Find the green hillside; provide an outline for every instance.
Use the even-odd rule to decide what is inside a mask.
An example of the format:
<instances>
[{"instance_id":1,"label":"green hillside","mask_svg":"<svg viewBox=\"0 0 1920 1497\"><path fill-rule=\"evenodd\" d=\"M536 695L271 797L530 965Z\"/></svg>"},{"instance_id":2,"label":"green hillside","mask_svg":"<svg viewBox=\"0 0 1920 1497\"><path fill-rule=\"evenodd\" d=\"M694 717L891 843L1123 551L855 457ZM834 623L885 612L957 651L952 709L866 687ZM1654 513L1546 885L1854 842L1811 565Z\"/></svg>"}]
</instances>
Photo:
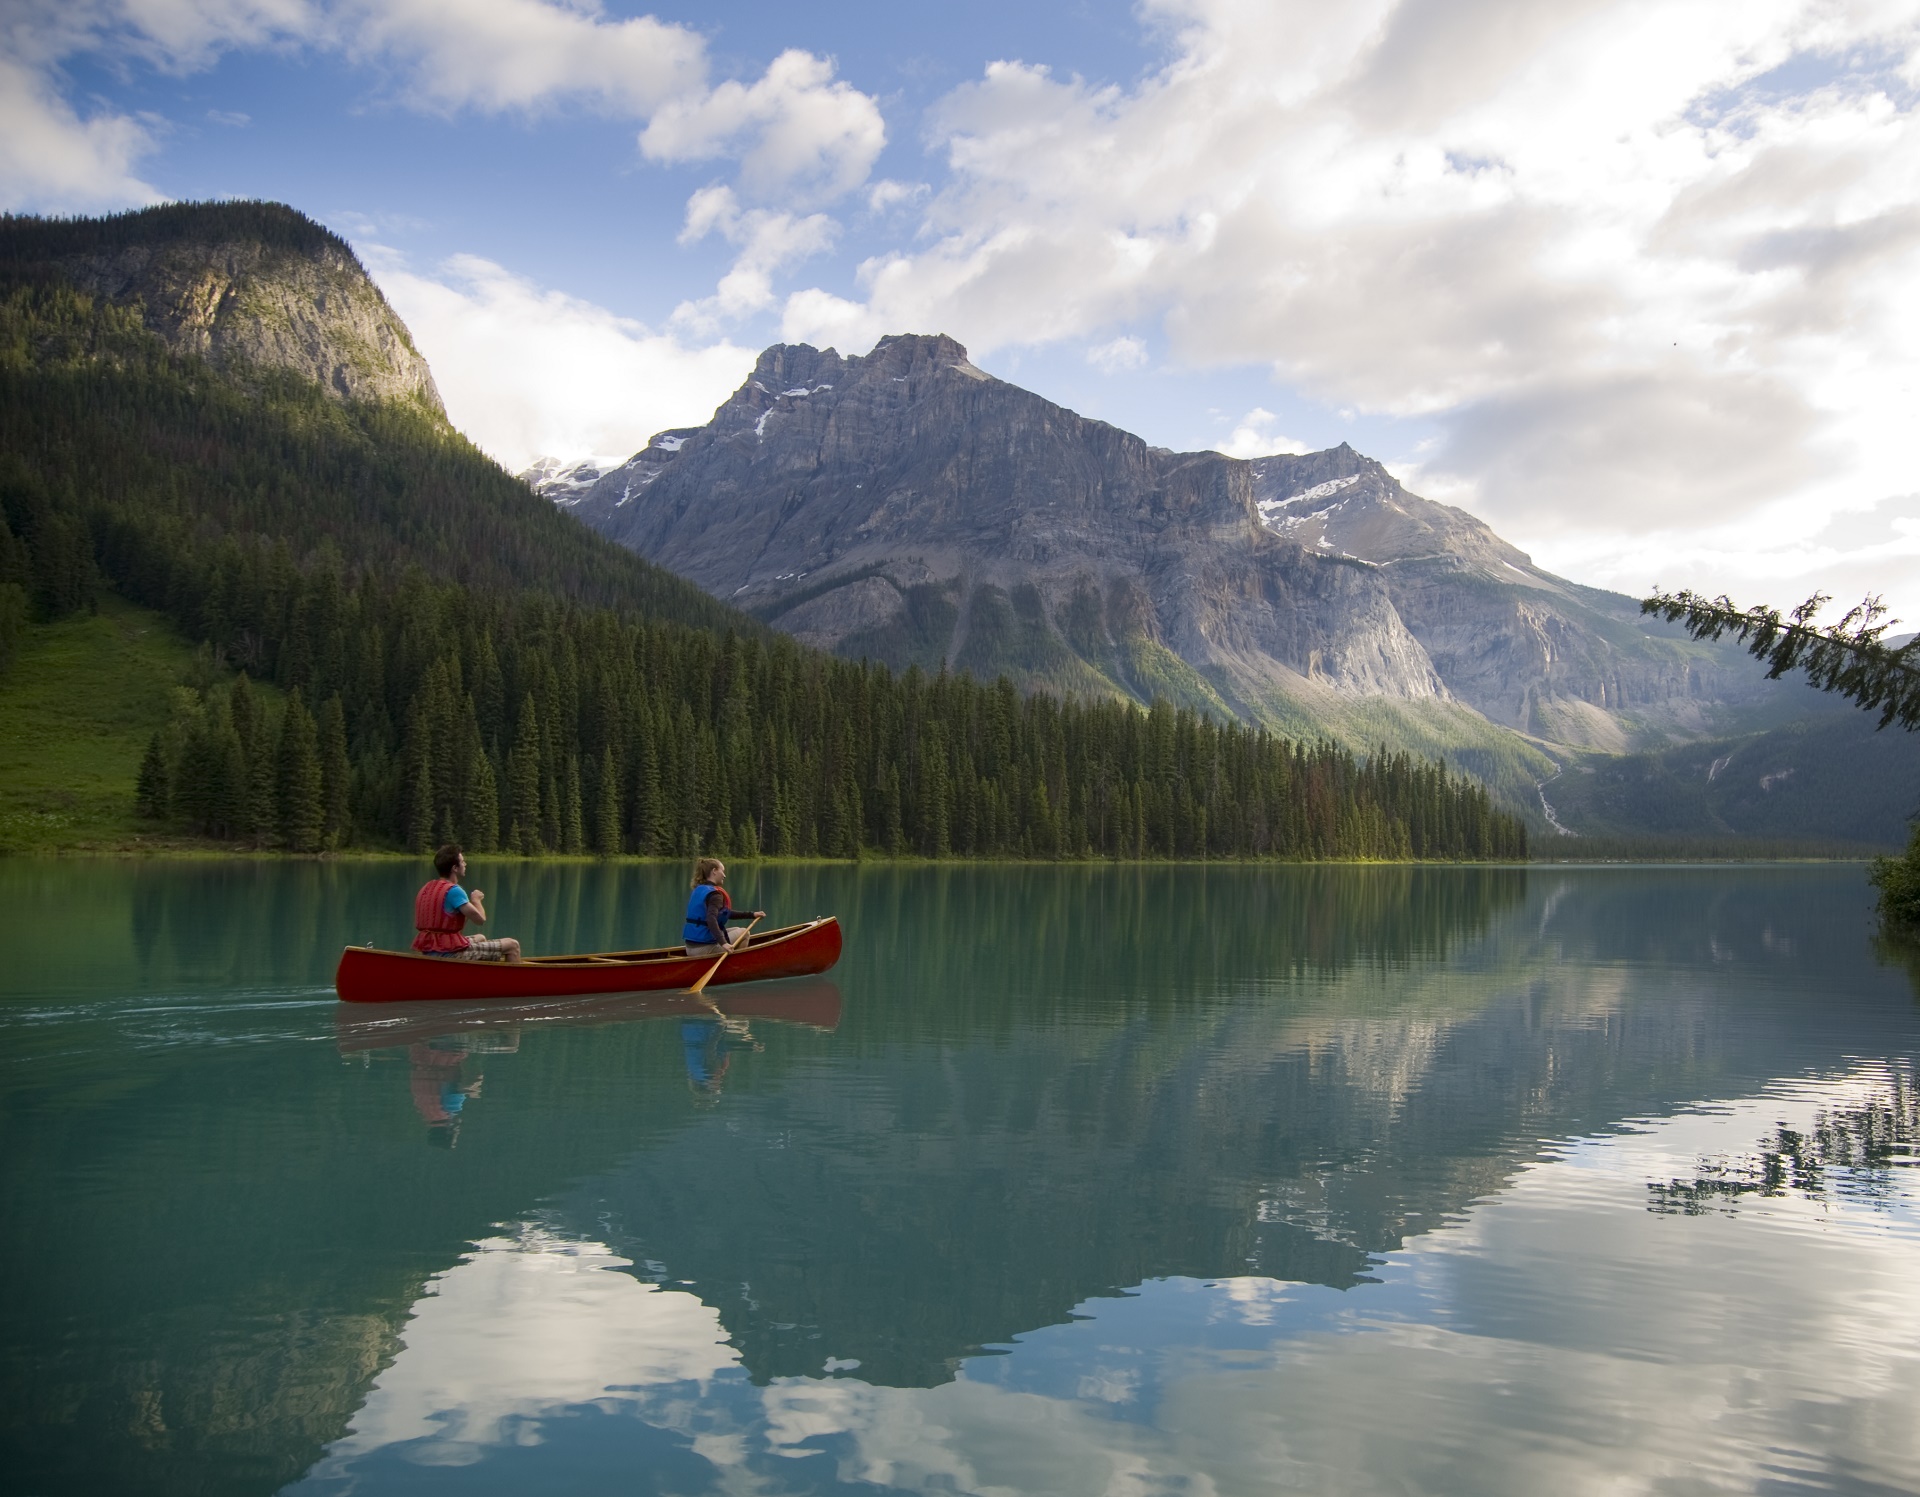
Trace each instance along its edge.
<instances>
[{"instance_id":1,"label":"green hillside","mask_svg":"<svg viewBox=\"0 0 1920 1497\"><path fill-rule=\"evenodd\" d=\"M456 836L477 850L682 854L698 849L855 857L868 850L931 856L1523 857L1525 830L1477 785L1401 754L1362 762L1335 745L1308 746L1194 711L1018 697L1009 686L838 661L804 649L558 514L415 401L348 401L281 369L215 370L150 329L141 307L90 297L65 277L60 258L93 244L87 224L4 219L0 232L0 654L27 608L44 628L101 605L103 582L208 651L206 668L150 722L133 790L154 829L303 852L348 845L419 848ZM174 209L152 220L173 234L192 219L208 237L276 232L291 244L324 232L285 208L242 206ZM42 718L60 718L65 685L82 720L83 672L41 674ZM98 227L99 248L119 247L147 218L133 214ZM43 762L31 771L56 791L60 769Z\"/></svg>"},{"instance_id":2,"label":"green hillside","mask_svg":"<svg viewBox=\"0 0 1920 1497\"><path fill-rule=\"evenodd\" d=\"M175 691L194 673L193 651L158 614L131 606L104 589L98 595L98 612L82 611L26 631L11 668L0 676L0 852L55 847L116 847L155 839L155 827L134 813L135 772L151 733L170 716Z\"/></svg>"}]
</instances>

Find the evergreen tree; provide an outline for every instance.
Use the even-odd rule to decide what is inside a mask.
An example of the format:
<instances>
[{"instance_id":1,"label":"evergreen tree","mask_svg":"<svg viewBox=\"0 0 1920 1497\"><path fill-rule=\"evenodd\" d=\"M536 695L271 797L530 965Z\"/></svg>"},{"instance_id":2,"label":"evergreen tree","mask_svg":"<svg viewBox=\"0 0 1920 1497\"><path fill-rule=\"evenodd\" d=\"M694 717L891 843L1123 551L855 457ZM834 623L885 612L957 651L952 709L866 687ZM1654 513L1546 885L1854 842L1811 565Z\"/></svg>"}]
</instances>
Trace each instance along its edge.
<instances>
[{"instance_id":1,"label":"evergreen tree","mask_svg":"<svg viewBox=\"0 0 1920 1497\"><path fill-rule=\"evenodd\" d=\"M346 736L344 706L337 691L326 700L318 726L322 793L322 842L325 847L336 848L348 841L352 825L350 798L352 773Z\"/></svg>"},{"instance_id":2,"label":"evergreen tree","mask_svg":"<svg viewBox=\"0 0 1920 1497\"><path fill-rule=\"evenodd\" d=\"M170 801L170 793L165 758L162 750L160 733L156 730L152 735L140 765L136 783L136 812L144 818L157 819L165 815Z\"/></svg>"},{"instance_id":3,"label":"evergreen tree","mask_svg":"<svg viewBox=\"0 0 1920 1497\"><path fill-rule=\"evenodd\" d=\"M616 856L621 850L621 829L622 825L619 782L611 746L602 748L598 771L594 821L594 849L603 856Z\"/></svg>"},{"instance_id":4,"label":"evergreen tree","mask_svg":"<svg viewBox=\"0 0 1920 1497\"><path fill-rule=\"evenodd\" d=\"M229 689L229 711L233 725L244 752L251 758L256 748L256 733L261 712L257 696L245 670L240 670Z\"/></svg>"},{"instance_id":5,"label":"evergreen tree","mask_svg":"<svg viewBox=\"0 0 1920 1497\"><path fill-rule=\"evenodd\" d=\"M509 757L508 772L510 811L509 850L524 855L534 855L544 850L540 826L540 738L533 699L530 692L523 701L515 745Z\"/></svg>"},{"instance_id":6,"label":"evergreen tree","mask_svg":"<svg viewBox=\"0 0 1920 1497\"><path fill-rule=\"evenodd\" d=\"M407 849L417 854L430 853L434 844L434 823L436 811L432 754L432 736L424 700L416 699L409 713L406 739L403 748L403 793L405 808L404 842Z\"/></svg>"},{"instance_id":7,"label":"evergreen tree","mask_svg":"<svg viewBox=\"0 0 1920 1497\"><path fill-rule=\"evenodd\" d=\"M577 855L585 850L582 784L578 755L569 753L566 757L566 766L561 791L561 850L568 855Z\"/></svg>"},{"instance_id":8,"label":"evergreen tree","mask_svg":"<svg viewBox=\"0 0 1920 1497\"><path fill-rule=\"evenodd\" d=\"M315 721L305 707L298 687L290 695L282 721L278 757L279 831L289 850L305 853L319 850L322 844L324 817L322 772Z\"/></svg>"},{"instance_id":9,"label":"evergreen tree","mask_svg":"<svg viewBox=\"0 0 1920 1497\"><path fill-rule=\"evenodd\" d=\"M266 847L272 843L278 825L280 800L278 792L274 729L262 714L255 717L254 749L247 757L248 782L245 826L241 834L249 838L256 847Z\"/></svg>"},{"instance_id":10,"label":"evergreen tree","mask_svg":"<svg viewBox=\"0 0 1920 1497\"><path fill-rule=\"evenodd\" d=\"M196 700L191 715L182 726L179 743L170 774L172 813L194 831L203 834L211 834L219 803L219 774L218 745L209 728L204 711Z\"/></svg>"},{"instance_id":11,"label":"evergreen tree","mask_svg":"<svg viewBox=\"0 0 1920 1497\"><path fill-rule=\"evenodd\" d=\"M549 772L542 781L539 825L543 848L564 852L564 828L560 782L558 776Z\"/></svg>"}]
</instances>

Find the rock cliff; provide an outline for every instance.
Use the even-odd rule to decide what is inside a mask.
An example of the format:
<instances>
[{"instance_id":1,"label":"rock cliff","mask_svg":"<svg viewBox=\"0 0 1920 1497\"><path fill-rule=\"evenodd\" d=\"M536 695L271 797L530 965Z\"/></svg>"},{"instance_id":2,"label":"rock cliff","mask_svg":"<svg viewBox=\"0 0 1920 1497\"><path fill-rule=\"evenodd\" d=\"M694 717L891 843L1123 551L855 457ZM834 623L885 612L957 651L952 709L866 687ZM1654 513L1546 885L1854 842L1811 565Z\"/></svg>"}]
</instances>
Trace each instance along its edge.
<instances>
[{"instance_id":1,"label":"rock cliff","mask_svg":"<svg viewBox=\"0 0 1920 1497\"><path fill-rule=\"evenodd\" d=\"M0 253L13 262L40 262L82 291L139 311L145 324L178 351L203 358L232 375L254 369L282 369L315 382L340 399L411 402L444 416L431 373L404 326L345 242L288 206L267 203L174 204L98 220L47 220L13 217L0 221Z\"/></svg>"},{"instance_id":2,"label":"rock cliff","mask_svg":"<svg viewBox=\"0 0 1920 1497\"><path fill-rule=\"evenodd\" d=\"M751 376L704 426L668 432L594 482L530 480L587 524L813 644L886 661L1007 673L1026 686L1171 698L1296 730L1508 754L1511 783L1546 763L1526 742L1613 749L1695 730L1725 704L1756 694L1755 673L1733 656L1642 624L1632 601L1556 579L1466 513L1410 495L1377 463L1348 448L1244 463L1213 452L1172 453L983 373L950 337L885 338L864 358L784 344L764 351Z\"/></svg>"}]
</instances>

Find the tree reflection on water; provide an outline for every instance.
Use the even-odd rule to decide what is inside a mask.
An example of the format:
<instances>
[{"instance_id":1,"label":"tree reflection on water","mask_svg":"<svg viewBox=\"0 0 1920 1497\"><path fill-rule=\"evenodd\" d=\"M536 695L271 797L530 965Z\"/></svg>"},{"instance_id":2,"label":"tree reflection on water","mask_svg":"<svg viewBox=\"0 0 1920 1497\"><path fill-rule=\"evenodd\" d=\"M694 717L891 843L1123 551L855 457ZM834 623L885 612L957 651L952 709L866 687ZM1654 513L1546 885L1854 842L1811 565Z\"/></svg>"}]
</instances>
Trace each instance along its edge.
<instances>
[{"instance_id":1,"label":"tree reflection on water","mask_svg":"<svg viewBox=\"0 0 1920 1497\"><path fill-rule=\"evenodd\" d=\"M1894 1062L1870 1094L1856 1105L1820 1110L1804 1132L1782 1123L1750 1153L1702 1160L1695 1179L1649 1183L1649 1210L1664 1214L1705 1215L1716 1211L1732 1215L1741 1197L1778 1198L1793 1194L1820 1201L1839 1197L1887 1209L1899 1195L1895 1169L1914 1165L1916 1137L1920 1137L1920 1097L1914 1061Z\"/></svg>"}]
</instances>

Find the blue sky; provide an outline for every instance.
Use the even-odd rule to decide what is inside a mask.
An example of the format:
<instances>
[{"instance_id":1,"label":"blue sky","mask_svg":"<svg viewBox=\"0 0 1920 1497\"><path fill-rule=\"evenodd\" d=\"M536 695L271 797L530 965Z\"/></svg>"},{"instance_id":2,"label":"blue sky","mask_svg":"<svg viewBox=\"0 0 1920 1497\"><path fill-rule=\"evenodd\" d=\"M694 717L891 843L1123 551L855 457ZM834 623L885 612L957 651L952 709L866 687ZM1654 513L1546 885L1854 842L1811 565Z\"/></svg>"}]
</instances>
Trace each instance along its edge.
<instances>
[{"instance_id":1,"label":"blue sky","mask_svg":"<svg viewBox=\"0 0 1920 1497\"><path fill-rule=\"evenodd\" d=\"M1920 616L1920 504L1909 430L1920 368L1920 0L1578 0L1551 8L1524 0L1147 0L1142 4L593 6L536 0L15 0L0 28L0 204L23 211L105 211L161 199L249 196L286 200L350 237L423 345L457 423L510 466L540 454L622 456L658 427L701 420L767 342L801 339L859 353L887 331L951 332L991 371L1165 445L1255 453L1353 442L1427 495L1464 505L1563 574L1632 591L1656 582L1769 598L1876 590Z\"/></svg>"}]
</instances>

